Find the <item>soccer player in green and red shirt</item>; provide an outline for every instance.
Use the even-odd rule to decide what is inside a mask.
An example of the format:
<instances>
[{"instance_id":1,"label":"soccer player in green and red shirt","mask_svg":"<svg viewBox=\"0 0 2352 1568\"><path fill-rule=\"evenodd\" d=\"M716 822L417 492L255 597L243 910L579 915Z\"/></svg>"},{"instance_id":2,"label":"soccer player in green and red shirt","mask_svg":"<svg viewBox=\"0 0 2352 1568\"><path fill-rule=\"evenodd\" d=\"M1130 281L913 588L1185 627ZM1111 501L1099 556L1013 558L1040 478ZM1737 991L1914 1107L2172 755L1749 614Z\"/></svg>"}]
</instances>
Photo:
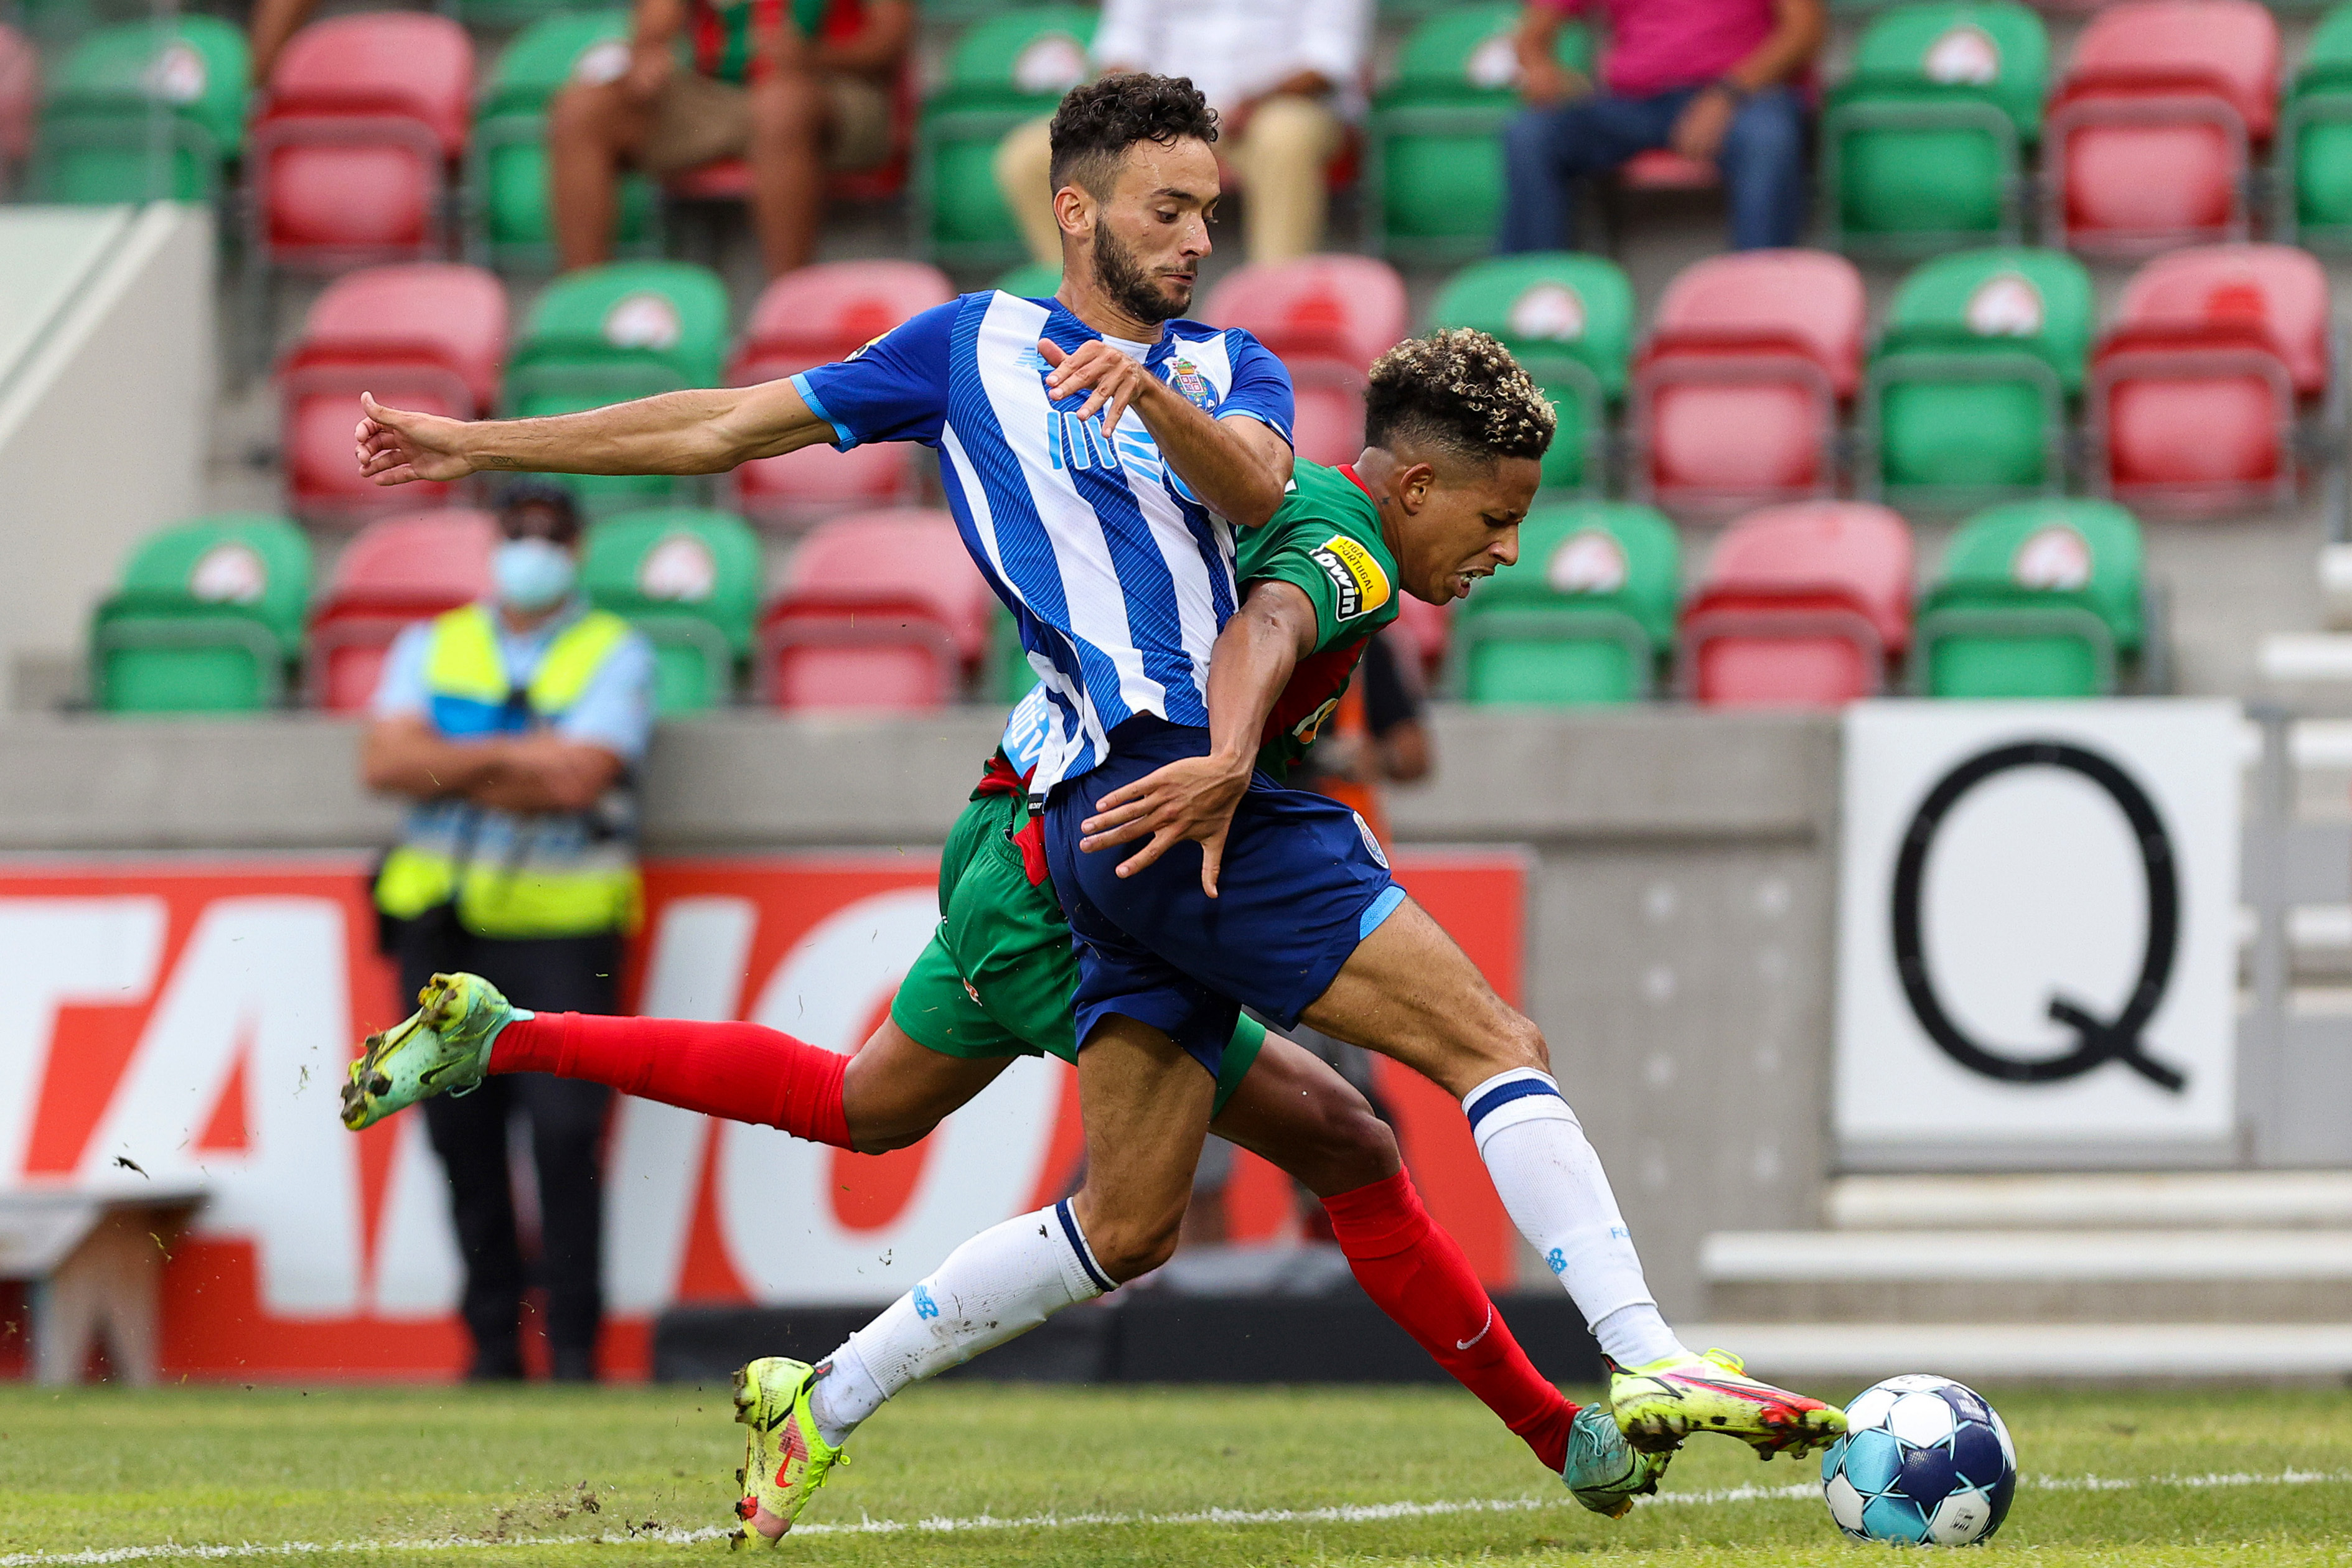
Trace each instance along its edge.
<instances>
[{"instance_id":1,"label":"soccer player in green and red shirt","mask_svg":"<svg viewBox=\"0 0 2352 1568\"><path fill-rule=\"evenodd\" d=\"M868 1153L906 1145L980 1092L1017 1055L1077 1056L1071 1005L1078 972L1024 786L1045 733L1042 689L1021 704L941 853L940 926L899 988L888 1019L856 1056L846 1059L756 1025L516 1013L474 976L436 979L411 1020L370 1042L344 1092L346 1123L362 1127L424 1095L478 1082L484 1072L539 1071L594 1079L637 1094ZM1244 1016L1222 1061L1212 1127L1294 1175L1324 1200L1337 1239L1367 1293L1502 1418L1589 1507L1614 1517L1654 1485L1667 1455L1633 1453L1607 1408L1576 1409L1533 1369L1452 1239L1424 1213L1388 1130L1360 1094L1318 1057ZM1395 617L1401 591L1436 600L1514 559L1517 520L1526 506L1429 505L1444 487L1433 468L1370 447L1357 464L1335 470L1300 462L1283 509L1244 541L1238 570L1246 612L1270 598L1283 608L1268 619L1307 644L1263 729L1256 766L1279 779L1306 751L1337 706L1370 635ZM933 1275L815 1367L777 1357L752 1364L738 1398L751 1433L743 1507L765 1534L780 1534L824 1478L848 1433L893 1392L1036 1325L1055 1307L1108 1288L1104 1279L1074 1281L1067 1299L1042 1303L989 1268L994 1229L965 1244Z\"/></svg>"}]
</instances>

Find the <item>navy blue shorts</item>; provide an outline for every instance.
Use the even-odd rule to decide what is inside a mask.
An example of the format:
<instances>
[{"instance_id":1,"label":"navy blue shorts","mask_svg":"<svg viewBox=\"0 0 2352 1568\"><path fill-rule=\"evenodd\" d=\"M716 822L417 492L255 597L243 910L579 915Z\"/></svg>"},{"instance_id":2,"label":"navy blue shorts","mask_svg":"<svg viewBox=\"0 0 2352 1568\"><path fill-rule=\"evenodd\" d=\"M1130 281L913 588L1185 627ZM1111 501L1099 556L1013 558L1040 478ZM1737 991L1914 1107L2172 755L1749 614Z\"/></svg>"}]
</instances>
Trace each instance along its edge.
<instances>
[{"instance_id":1,"label":"navy blue shorts","mask_svg":"<svg viewBox=\"0 0 2352 1568\"><path fill-rule=\"evenodd\" d=\"M1081 825L1103 797L1171 761L1209 753L1208 730L1139 716L1112 732L1110 761L1055 789L1045 813L1045 838L1052 878L1070 924L1080 976L1074 1008L1080 1049L1102 1017L1119 1014L1159 1028L1214 1074L1243 1004L1286 1030L1330 986L1349 954L1404 898L1372 834L1353 810L1321 794L1285 789L1256 773L1236 810L1213 901L1201 890L1202 847L1186 841L1135 877L1120 879L1115 869L1141 841L1088 853L1080 849Z\"/></svg>"}]
</instances>

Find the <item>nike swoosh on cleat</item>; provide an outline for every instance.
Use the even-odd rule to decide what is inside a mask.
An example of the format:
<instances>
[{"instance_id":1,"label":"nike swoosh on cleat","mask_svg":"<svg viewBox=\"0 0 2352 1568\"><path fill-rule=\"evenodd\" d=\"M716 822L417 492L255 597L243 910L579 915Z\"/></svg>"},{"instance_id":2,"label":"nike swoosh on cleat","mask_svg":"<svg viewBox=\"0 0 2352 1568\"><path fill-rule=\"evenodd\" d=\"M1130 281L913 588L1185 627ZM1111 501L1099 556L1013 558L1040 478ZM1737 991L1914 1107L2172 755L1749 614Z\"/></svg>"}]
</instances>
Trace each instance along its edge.
<instances>
[{"instance_id":1,"label":"nike swoosh on cleat","mask_svg":"<svg viewBox=\"0 0 2352 1568\"><path fill-rule=\"evenodd\" d=\"M1478 1333L1468 1339L1457 1341L1455 1346L1458 1351L1465 1351L1482 1341L1491 1330L1494 1318L1494 1309L1490 1302L1489 1310L1486 1322Z\"/></svg>"}]
</instances>

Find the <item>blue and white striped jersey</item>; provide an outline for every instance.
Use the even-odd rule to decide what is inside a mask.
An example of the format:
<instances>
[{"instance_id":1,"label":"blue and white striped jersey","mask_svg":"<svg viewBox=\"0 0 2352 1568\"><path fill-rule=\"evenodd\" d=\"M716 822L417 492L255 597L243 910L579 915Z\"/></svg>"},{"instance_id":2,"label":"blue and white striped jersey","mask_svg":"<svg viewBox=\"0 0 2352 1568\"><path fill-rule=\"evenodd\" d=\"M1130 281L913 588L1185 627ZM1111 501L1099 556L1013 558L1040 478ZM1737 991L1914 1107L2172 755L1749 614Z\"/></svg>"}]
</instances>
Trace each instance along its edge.
<instances>
[{"instance_id":1,"label":"blue and white striped jersey","mask_svg":"<svg viewBox=\"0 0 2352 1568\"><path fill-rule=\"evenodd\" d=\"M1139 714L1190 727L1208 724L1205 687L1213 642L1236 605L1232 527L1202 504L1167 466L1150 434L1131 413L1107 439L1098 416L1077 420L1082 396L1048 400L1041 338L1070 352L1101 336L1057 304L989 290L922 312L848 359L793 378L811 409L833 426L841 450L876 441L909 440L938 447L950 507L975 562L1016 617L1024 647L1053 707L1030 787L1035 799L1108 759L1109 732ZM1150 346L1111 340L1216 418L1251 416L1291 439L1294 398L1286 369L1248 333L1176 319Z\"/></svg>"}]
</instances>

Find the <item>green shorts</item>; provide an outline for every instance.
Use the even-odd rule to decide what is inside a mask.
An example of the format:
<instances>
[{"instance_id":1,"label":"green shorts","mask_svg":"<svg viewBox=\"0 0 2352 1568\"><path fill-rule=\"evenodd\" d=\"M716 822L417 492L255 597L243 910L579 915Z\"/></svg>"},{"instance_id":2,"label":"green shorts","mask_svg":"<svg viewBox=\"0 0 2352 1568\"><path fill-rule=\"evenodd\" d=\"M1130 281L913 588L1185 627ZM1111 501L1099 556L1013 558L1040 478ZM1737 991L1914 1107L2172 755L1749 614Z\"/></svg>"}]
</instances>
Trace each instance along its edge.
<instances>
[{"instance_id":1,"label":"green shorts","mask_svg":"<svg viewBox=\"0 0 2352 1568\"><path fill-rule=\"evenodd\" d=\"M941 857L940 886L940 923L898 990L891 1008L891 1020L916 1043L943 1055L976 1059L1050 1054L1076 1064L1072 1001L1078 978L1068 927L1049 883L1032 883L1015 835L1029 821L1025 801L1016 795L985 795L970 802L950 831ZM1255 1061L1266 1035L1263 1027L1244 1014L1224 1053L1213 1107L1220 1112Z\"/></svg>"}]
</instances>

